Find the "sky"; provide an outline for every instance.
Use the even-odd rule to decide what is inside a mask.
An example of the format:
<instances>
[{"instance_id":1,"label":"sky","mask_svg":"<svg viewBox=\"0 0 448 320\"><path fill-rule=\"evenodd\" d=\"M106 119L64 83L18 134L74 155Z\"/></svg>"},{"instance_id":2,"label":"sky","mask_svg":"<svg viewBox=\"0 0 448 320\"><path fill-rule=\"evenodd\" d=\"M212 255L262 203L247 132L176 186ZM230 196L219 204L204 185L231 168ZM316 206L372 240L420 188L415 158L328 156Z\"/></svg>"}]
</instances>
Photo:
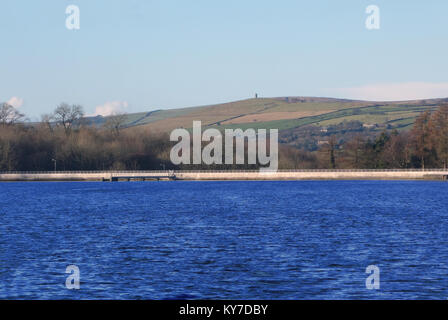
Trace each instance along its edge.
<instances>
[{"instance_id":1,"label":"sky","mask_svg":"<svg viewBox=\"0 0 448 320\"><path fill-rule=\"evenodd\" d=\"M8 102L33 119L50 112L61 102L81 104L88 115L146 111L221 103L253 97L257 92L260 97L293 96L319 96L373 100L395 100L448 97L448 18L448 0L413 1L403 0L317 0L311 1L289 0L196 0L192 1L170 0L0 0L0 102ZM366 7L376 5L380 10L380 29L366 29ZM66 26L66 7L75 4L79 9L79 29L70 30Z\"/></svg>"}]
</instances>

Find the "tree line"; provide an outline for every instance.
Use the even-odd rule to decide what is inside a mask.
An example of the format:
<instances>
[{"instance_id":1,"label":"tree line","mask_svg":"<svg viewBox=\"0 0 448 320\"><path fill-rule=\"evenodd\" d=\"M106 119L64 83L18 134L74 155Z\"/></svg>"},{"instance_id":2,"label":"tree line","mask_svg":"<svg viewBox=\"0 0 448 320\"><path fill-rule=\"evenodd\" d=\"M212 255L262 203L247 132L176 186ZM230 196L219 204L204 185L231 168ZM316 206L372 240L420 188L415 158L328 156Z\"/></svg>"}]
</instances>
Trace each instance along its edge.
<instances>
[{"instance_id":1,"label":"tree line","mask_svg":"<svg viewBox=\"0 0 448 320\"><path fill-rule=\"evenodd\" d=\"M154 133L146 127L125 128L126 115L118 114L109 117L106 123L100 127L93 125L85 120L83 108L79 105L59 104L51 114L43 115L39 123L28 123L24 115L10 105L3 103L0 107L0 171L52 171L56 162L57 170L117 170L204 169L257 169L258 165L218 165L212 166L200 165L190 166L186 165L174 166L170 161L170 151L174 143L170 142L168 134ZM353 134L350 139L342 139L335 134L328 136L326 141L315 150L310 151L303 148L280 144L279 149L279 169L382 169L405 168L448 168L448 105L443 105L433 112L425 111L417 117L411 130L386 130L375 135L360 132Z\"/></svg>"},{"instance_id":2,"label":"tree line","mask_svg":"<svg viewBox=\"0 0 448 320\"><path fill-rule=\"evenodd\" d=\"M82 107L78 105L71 105L63 103L58 106L53 113L42 116L41 122L34 124L23 122L24 116L12 107L6 104L0 105L0 171L45 171L54 170L54 165L56 161L57 170L141 170L160 169L162 164L169 165L169 151L171 144L167 135L144 133L139 130L124 130L123 125L124 119L122 115L113 115L103 127L98 128L84 121L84 112Z\"/></svg>"},{"instance_id":3,"label":"tree line","mask_svg":"<svg viewBox=\"0 0 448 320\"><path fill-rule=\"evenodd\" d=\"M351 139L338 139L337 134L328 136L327 141L317 151L309 152L298 150L289 150L298 160L285 165L301 168L351 169L384 169L431 168L448 168L448 105L443 105L434 111L425 111L416 118L411 130L384 130L372 138L370 133L357 133L352 135ZM291 158L287 156L285 160Z\"/></svg>"}]
</instances>

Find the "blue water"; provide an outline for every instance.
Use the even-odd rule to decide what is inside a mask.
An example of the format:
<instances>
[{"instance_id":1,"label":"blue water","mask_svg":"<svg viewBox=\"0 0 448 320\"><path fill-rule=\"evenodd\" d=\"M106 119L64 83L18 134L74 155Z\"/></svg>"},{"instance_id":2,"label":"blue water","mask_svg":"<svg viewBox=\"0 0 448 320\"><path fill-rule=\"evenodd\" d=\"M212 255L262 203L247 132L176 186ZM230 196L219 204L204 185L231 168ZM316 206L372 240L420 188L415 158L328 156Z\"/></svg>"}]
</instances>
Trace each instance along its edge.
<instances>
[{"instance_id":1,"label":"blue water","mask_svg":"<svg viewBox=\"0 0 448 320\"><path fill-rule=\"evenodd\" d=\"M0 183L0 298L21 299L268 299L448 299L448 183L437 182L322 181L268 182L174 182L73 183ZM80 268L81 290L66 290L66 267L73 264ZM380 290L366 290L366 268L371 264L380 268Z\"/></svg>"}]
</instances>

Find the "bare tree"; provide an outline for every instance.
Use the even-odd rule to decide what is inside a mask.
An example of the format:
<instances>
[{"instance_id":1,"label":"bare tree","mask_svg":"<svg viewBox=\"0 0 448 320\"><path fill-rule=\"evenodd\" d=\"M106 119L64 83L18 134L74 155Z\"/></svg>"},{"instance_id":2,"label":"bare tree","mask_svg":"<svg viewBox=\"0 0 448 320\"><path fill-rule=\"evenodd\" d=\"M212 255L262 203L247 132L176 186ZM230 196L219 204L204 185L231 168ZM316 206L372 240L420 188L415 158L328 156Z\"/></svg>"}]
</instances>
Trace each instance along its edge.
<instances>
[{"instance_id":1,"label":"bare tree","mask_svg":"<svg viewBox=\"0 0 448 320\"><path fill-rule=\"evenodd\" d=\"M385 144L384 149L381 155L381 159L387 168L406 168L410 162L410 142L409 133L405 132L399 133L395 130Z\"/></svg>"},{"instance_id":2,"label":"bare tree","mask_svg":"<svg viewBox=\"0 0 448 320\"><path fill-rule=\"evenodd\" d=\"M414 125L411 132L414 142L415 154L420 158L421 164L422 169L424 169L432 147L433 138L431 134L432 130L431 113L430 111L426 111L416 118Z\"/></svg>"},{"instance_id":3,"label":"bare tree","mask_svg":"<svg viewBox=\"0 0 448 320\"><path fill-rule=\"evenodd\" d=\"M2 103L0 107L0 123L2 126L11 125L21 121L24 120L25 116L12 106L10 104L6 103Z\"/></svg>"},{"instance_id":4,"label":"bare tree","mask_svg":"<svg viewBox=\"0 0 448 320\"><path fill-rule=\"evenodd\" d=\"M58 125L62 125L64 129L66 134L69 135L71 131L73 125L76 121L80 121L84 115L83 107L79 105L70 105L66 103L62 103L54 110L54 119Z\"/></svg>"},{"instance_id":5,"label":"bare tree","mask_svg":"<svg viewBox=\"0 0 448 320\"><path fill-rule=\"evenodd\" d=\"M114 114L108 118L104 126L108 129L117 137L119 136L120 132L127 120L127 114L125 113L116 113Z\"/></svg>"},{"instance_id":6,"label":"bare tree","mask_svg":"<svg viewBox=\"0 0 448 320\"><path fill-rule=\"evenodd\" d=\"M47 127L50 132L53 132L53 126L51 122L54 120L54 116L51 114L42 114L41 117L41 123L45 126Z\"/></svg>"},{"instance_id":7,"label":"bare tree","mask_svg":"<svg viewBox=\"0 0 448 320\"><path fill-rule=\"evenodd\" d=\"M442 106L433 114L433 121L434 125L432 134L434 135L436 151L438 156L441 160L445 169L448 167L448 104Z\"/></svg>"},{"instance_id":8,"label":"bare tree","mask_svg":"<svg viewBox=\"0 0 448 320\"><path fill-rule=\"evenodd\" d=\"M362 166L362 155L364 151L364 147L366 143L365 138L360 134L355 134L353 138L345 144L344 149L347 159L350 165L350 167L355 168L361 168Z\"/></svg>"}]
</instances>

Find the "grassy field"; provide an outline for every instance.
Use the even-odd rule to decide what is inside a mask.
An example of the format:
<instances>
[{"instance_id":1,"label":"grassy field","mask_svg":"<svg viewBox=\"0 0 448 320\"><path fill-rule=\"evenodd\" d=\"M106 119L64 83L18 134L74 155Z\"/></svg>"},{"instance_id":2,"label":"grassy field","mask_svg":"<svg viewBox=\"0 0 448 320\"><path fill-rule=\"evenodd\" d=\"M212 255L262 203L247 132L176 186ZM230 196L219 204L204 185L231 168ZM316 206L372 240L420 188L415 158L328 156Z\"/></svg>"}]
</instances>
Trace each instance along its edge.
<instances>
[{"instance_id":1,"label":"grassy field","mask_svg":"<svg viewBox=\"0 0 448 320\"><path fill-rule=\"evenodd\" d=\"M448 99L437 99L418 101L384 102L374 102L324 98L300 97L286 97L282 98L266 98L250 99L214 105L166 110L160 110L143 113L128 114L124 127L138 127L155 132L168 132L176 128L191 128L194 120L201 120L203 126L214 127L219 129L232 128L252 128L257 129L261 128L285 130L311 124L326 126L340 123L344 121L357 120L369 125L386 126L390 128L405 129L409 128L420 113L429 110L433 110ZM105 122L108 118L98 117L93 121L100 124Z\"/></svg>"}]
</instances>

